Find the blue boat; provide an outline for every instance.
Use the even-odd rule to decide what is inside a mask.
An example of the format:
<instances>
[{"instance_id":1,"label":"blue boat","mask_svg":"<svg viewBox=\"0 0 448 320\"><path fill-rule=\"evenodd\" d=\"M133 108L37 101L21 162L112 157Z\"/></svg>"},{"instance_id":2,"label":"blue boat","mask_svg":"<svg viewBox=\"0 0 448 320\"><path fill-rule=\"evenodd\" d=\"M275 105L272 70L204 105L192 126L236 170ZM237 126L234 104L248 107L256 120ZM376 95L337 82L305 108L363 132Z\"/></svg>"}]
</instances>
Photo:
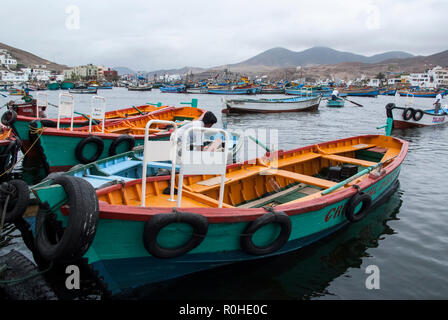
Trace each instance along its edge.
<instances>
[{"instance_id":1,"label":"blue boat","mask_svg":"<svg viewBox=\"0 0 448 320\"><path fill-rule=\"evenodd\" d=\"M238 95L255 94L259 93L260 89L256 88L209 88L207 93L214 94L219 94Z\"/></svg>"},{"instance_id":2,"label":"blue boat","mask_svg":"<svg viewBox=\"0 0 448 320\"><path fill-rule=\"evenodd\" d=\"M161 92L168 93L185 93L186 91L186 86L184 85L177 85L169 86L165 85L165 86L159 88Z\"/></svg>"}]
</instances>

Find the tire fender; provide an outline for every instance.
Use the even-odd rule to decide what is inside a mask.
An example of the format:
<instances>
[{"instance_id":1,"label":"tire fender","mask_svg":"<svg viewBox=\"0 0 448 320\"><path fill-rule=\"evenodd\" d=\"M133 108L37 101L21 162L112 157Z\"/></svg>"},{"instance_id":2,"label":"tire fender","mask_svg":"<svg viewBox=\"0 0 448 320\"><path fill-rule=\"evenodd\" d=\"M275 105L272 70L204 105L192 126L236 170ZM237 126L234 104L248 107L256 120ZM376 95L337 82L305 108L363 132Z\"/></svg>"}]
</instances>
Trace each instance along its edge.
<instances>
[{"instance_id":1,"label":"tire fender","mask_svg":"<svg viewBox=\"0 0 448 320\"><path fill-rule=\"evenodd\" d=\"M103 140L99 137L98 136L90 135L79 142L75 149L75 156L77 160L83 164L87 164L96 161L101 155L104 149L104 144ZM84 157L82 153L85 146L90 143L93 143L97 145L97 149L95 154L89 159L85 157Z\"/></svg>"}]
</instances>

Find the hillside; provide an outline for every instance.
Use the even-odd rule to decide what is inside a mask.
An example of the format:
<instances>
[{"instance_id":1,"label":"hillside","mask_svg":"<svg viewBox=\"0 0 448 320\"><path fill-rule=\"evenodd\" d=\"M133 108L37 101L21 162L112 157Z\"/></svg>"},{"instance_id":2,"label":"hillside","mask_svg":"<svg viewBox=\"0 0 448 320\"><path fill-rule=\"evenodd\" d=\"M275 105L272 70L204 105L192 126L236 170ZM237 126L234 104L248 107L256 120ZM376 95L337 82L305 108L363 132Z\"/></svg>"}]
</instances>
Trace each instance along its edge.
<instances>
[{"instance_id":1,"label":"hillside","mask_svg":"<svg viewBox=\"0 0 448 320\"><path fill-rule=\"evenodd\" d=\"M46 69L53 70L58 72L62 72L63 70L69 68L65 65L60 65L37 56L33 54L23 50L12 47L2 43L0 43L0 49L5 49L17 60L18 64L21 64L27 66L42 65L46 65Z\"/></svg>"},{"instance_id":2,"label":"hillside","mask_svg":"<svg viewBox=\"0 0 448 320\"><path fill-rule=\"evenodd\" d=\"M292 51L284 48L277 47L263 52L242 62L229 65L229 67L236 68L242 68L250 66L279 67L287 67L306 66L319 65L336 64L346 62L377 63L385 60L397 58L399 59L413 57L411 54L403 52L397 51L386 52L369 57L348 52L344 52L325 47L315 47L299 52Z\"/></svg>"}]
</instances>

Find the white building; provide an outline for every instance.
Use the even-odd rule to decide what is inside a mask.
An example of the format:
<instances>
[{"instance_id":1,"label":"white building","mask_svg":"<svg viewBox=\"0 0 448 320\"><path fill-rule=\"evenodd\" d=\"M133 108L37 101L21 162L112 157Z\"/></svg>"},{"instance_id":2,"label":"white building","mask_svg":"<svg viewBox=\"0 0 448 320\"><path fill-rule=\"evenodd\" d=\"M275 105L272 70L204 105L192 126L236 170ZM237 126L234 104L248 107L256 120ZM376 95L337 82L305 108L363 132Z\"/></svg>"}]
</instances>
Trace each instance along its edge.
<instances>
[{"instance_id":1,"label":"white building","mask_svg":"<svg viewBox=\"0 0 448 320\"><path fill-rule=\"evenodd\" d=\"M379 87L379 86L381 82L379 79L373 78L375 79L369 79L369 81L367 85L373 87Z\"/></svg>"},{"instance_id":2,"label":"white building","mask_svg":"<svg viewBox=\"0 0 448 320\"><path fill-rule=\"evenodd\" d=\"M0 71L1 80L3 81L14 82L25 82L29 80L29 76L22 72L13 72L7 71L1 70L3 71Z\"/></svg>"}]
</instances>

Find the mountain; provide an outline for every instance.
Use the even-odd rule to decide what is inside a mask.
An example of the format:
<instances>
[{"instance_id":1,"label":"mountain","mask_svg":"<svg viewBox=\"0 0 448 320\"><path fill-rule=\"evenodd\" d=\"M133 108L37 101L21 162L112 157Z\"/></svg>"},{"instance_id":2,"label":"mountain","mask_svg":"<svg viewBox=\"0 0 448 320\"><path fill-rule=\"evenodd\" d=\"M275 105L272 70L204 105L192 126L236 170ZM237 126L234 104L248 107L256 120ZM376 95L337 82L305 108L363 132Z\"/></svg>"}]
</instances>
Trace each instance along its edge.
<instances>
[{"instance_id":1,"label":"mountain","mask_svg":"<svg viewBox=\"0 0 448 320\"><path fill-rule=\"evenodd\" d=\"M131 69L126 67L120 66L118 67L111 68L116 71L117 71L118 75L133 74L136 72Z\"/></svg>"},{"instance_id":2,"label":"mountain","mask_svg":"<svg viewBox=\"0 0 448 320\"><path fill-rule=\"evenodd\" d=\"M379 54L369 57L348 52L344 52L325 47L314 47L303 51L297 52L286 49L284 48L279 47L270 49L242 62L230 65L229 67L265 66L268 67L285 67L319 65L334 64L347 62L377 63L385 60L397 58L398 59L413 57L411 54L399 51L393 51Z\"/></svg>"},{"instance_id":3,"label":"mountain","mask_svg":"<svg viewBox=\"0 0 448 320\"><path fill-rule=\"evenodd\" d=\"M11 56L16 59L18 63L26 66L32 67L35 65L45 65L47 69L56 71L61 72L65 69L69 68L65 65L61 65L42 58L35 55L26 51L12 47L2 43L0 43L0 49L6 49Z\"/></svg>"}]
</instances>

